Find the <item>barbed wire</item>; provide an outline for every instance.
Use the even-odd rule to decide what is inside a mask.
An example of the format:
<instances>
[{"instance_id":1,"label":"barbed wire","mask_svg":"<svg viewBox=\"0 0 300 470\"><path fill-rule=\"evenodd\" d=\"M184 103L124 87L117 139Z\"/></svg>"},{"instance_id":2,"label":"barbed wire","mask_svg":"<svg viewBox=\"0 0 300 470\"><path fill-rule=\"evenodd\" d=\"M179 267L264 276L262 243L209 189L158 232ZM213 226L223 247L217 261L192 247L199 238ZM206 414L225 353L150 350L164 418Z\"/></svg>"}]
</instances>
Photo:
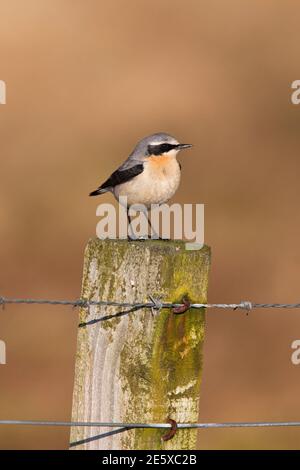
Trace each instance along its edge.
<instances>
[{"instance_id":1,"label":"barbed wire","mask_svg":"<svg viewBox=\"0 0 300 470\"><path fill-rule=\"evenodd\" d=\"M82 439L78 441L71 442L69 447L75 447L92 441L97 440L134 429L172 429L172 424L168 423L118 423L106 422L56 421L21 420L0 420L0 425L21 425L36 426L59 427L70 427L109 428L116 428L114 430ZM214 423L176 423L176 431L182 429L202 429L247 428L293 427L300 427L300 421L294 421L288 422L284 421L282 422L236 422Z\"/></svg>"},{"instance_id":2,"label":"barbed wire","mask_svg":"<svg viewBox=\"0 0 300 470\"><path fill-rule=\"evenodd\" d=\"M91 306L112 306L126 308L133 310L148 308L152 310L171 309L178 309L183 308L183 310L208 308L231 309L235 310L239 309L246 310L247 313L253 309L262 308L284 308L295 309L300 308L300 303L289 304L279 303L254 303L250 301L242 301L238 303L187 303L184 299L182 303L163 302L149 295L150 302L123 302L113 301L80 299L74 300L61 300L22 298L12 298L0 297L0 306L4 307L9 304L54 305L88 308ZM71 447L106 437L110 435L127 431L131 429L171 429L172 425L168 423L128 423L94 422L52 421L26 420L0 420L0 425L22 425L35 426L90 427L119 428L113 431L95 436L79 441L70 444ZM200 429L223 428L241 428L284 427L300 427L300 421L292 421L290 422L238 422L216 423L176 423L178 429ZM113 315L103 318L110 319Z\"/></svg>"},{"instance_id":3,"label":"barbed wire","mask_svg":"<svg viewBox=\"0 0 300 470\"><path fill-rule=\"evenodd\" d=\"M0 420L0 425L18 425L41 426L77 427L98 427L115 428L138 429L168 429L172 427L172 425L168 423L123 423L101 422L51 421L27 420ZM219 428L241 428L248 427L246 428L257 427L300 427L300 421L294 421L288 422L282 421L284 422L236 422L214 423L177 423L177 429L196 429Z\"/></svg>"},{"instance_id":4,"label":"barbed wire","mask_svg":"<svg viewBox=\"0 0 300 470\"><path fill-rule=\"evenodd\" d=\"M185 307L186 305L182 303L163 302L150 296L150 302L124 302L100 300L89 300L85 299L69 300L34 299L32 298L12 298L0 297L0 305L4 306L10 304L26 304L49 305L56 305L77 307L84 308L88 308L91 306L112 306L137 309L148 308L158 310L165 308L167 309ZM231 309L235 310L240 309L250 311L253 309L264 308L284 308L295 309L300 308L300 303L256 303L249 301L242 301L238 303L192 303L188 305L188 308L193 309L212 308L227 309Z\"/></svg>"}]
</instances>

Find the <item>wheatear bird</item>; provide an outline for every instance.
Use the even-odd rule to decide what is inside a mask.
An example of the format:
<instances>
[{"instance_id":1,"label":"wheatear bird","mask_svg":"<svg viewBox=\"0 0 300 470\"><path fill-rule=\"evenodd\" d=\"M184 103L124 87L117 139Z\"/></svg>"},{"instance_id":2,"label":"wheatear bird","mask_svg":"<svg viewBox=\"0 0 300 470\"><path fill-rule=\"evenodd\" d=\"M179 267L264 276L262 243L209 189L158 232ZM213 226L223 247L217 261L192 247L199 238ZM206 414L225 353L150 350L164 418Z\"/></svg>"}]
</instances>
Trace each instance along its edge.
<instances>
[{"instance_id":1,"label":"wheatear bird","mask_svg":"<svg viewBox=\"0 0 300 470\"><path fill-rule=\"evenodd\" d=\"M136 146L125 162L96 190L90 193L90 196L96 196L108 192L112 192L117 200L122 196L127 196L127 211L132 204L143 204L148 210L152 204L162 204L168 201L174 194L179 186L181 174L181 167L176 157L180 150L191 147L191 144L181 144L173 137L165 133L157 133L144 138ZM129 225L131 221L128 217Z\"/></svg>"}]
</instances>

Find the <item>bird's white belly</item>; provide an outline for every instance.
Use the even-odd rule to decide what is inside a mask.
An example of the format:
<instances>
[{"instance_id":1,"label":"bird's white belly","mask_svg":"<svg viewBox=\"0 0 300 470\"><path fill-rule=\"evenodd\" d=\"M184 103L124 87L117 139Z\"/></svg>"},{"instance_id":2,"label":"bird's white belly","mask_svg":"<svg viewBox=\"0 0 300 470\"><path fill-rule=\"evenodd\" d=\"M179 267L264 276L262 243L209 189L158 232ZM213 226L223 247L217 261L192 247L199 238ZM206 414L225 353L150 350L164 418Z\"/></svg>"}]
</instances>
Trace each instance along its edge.
<instances>
[{"instance_id":1,"label":"bird's white belly","mask_svg":"<svg viewBox=\"0 0 300 470\"><path fill-rule=\"evenodd\" d=\"M152 204L161 204L167 202L174 194L179 186L181 173L179 165L175 158L169 158L164 161L159 162L152 157L144 164L144 171L128 182L117 186L114 189L114 194L117 199L121 196L127 196L127 205L138 204L142 204L148 207Z\"/></svg>"}]
</instances>

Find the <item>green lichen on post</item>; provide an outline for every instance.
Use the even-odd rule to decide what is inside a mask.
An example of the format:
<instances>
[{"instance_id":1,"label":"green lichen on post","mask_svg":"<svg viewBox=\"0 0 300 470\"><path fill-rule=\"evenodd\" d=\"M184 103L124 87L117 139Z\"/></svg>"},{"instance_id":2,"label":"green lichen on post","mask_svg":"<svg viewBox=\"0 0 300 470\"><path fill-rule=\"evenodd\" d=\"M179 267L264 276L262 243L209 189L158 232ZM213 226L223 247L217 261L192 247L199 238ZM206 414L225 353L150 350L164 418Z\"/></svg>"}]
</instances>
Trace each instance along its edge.
<instances>
[{"instance_id":1,"label":"green lichen on post","mask_svg":"<svg viewBox=\"0 0 300 470\"><path fill-rule=\"evenodd\" d=\"M150 309L143 309L81 328L78 337L78 350L73 407L73 419L83 420L87 419L129 422L167 422L169 416L179 422L196 422L198 418L200 389L202 373L205 314L203 309L191 309L180 315L174 315L168 308L152 314ZM86 248L82 297L88 300L115 300L119 302L149 302L149 294L164 301L181 302L184 295L192 302L206 303L207 299L207 287L210 262L210 250L206 246L196 251L185 250L184 241L153 241L139 242L91 240ZM194 449L196 445L196 430L180 430L171 441L162 443L161 438L164 431L153 429L136 429L113 438L96 441L84 448L155 449ZM98 307L81 310L80 323L86 323L92 319L113 315L121 311L115 307ZM76 432L76 440L90 436L90 431L85 429L83 433Z\"/></svg>"},{"instance_id":2,"label":"green lichen on post","mask_svg":"<svg viewBox=\"0 0 300 470\"><path fill-rule=\"evenodd\" d=\"M180 421L180 415L188 421L197 422L203 359L202 355L205 327L205 310L191 310L181 315L175 315L169 310L164 309L156 316L152 342L148 350L145 362L139 356L134 363L129 352L130 348L123 350L122 360L124 367L124 374L126 386L132 390L134 399L131 405L136 421L144 421L146 409L149 422L167 422L169 416ZM207 299L207 289L210 254L208 247L204 247L202 252L174 252L171 256L163 258L161 268L161 287L165 293L164 301L181 302L183 297L187 295L192 303L205 303ZM160 440L165 431L149 429L140 429L135 431L134 449L196 449L196 430L182 430L169 443L165 443ZM136 410L140 409L141 396L144 400L141 415L136 416ZM133 418L132 413L127 413L126 418ZM146 343L142 350L147 351ZM143 393L139 393L142 386Z\"/></svg>"}]
</instances>

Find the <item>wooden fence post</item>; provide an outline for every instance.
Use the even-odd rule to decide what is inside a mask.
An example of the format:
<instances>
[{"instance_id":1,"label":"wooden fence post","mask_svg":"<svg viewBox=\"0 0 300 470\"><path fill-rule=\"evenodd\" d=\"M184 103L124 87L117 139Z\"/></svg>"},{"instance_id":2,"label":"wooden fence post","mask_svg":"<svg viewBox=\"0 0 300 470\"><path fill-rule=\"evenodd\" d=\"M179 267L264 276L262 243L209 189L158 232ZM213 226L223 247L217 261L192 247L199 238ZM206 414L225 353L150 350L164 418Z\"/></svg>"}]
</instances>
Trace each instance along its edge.
<instances>
[{"instance_id":1,"label":"wooden fence post","mask_svg":"<svg viewBox=\"0 0 300 470\"><path fill-rule=\"evenodd\" d=\"M198 422L199 402L203 360L202 353L205 329L205 309L191 309L180 315L176 315L168 308L155 313L148 308L117 316L113 315L123 310L119 307L105 306L91 306L80 311L72 417L73 421L168 423L169 416L179 422ZM122 302L149 302L149 294L166 302L181 302L184 295L193 302L206 303L211 250L205 246L200 250L185 250L185 242L152 240L129 242L125 240L94 240L88 242L85 254L82 298L92 300L106 300ZM70 442L87 441L73 449L139 450L180 449L196 449L197 430L179 429L173 439L163 443L160 437L167 432L161 429L134 429L93 440L89 438L114 431L107 428L72 427Z\"/></svg>"}]
</instances>

